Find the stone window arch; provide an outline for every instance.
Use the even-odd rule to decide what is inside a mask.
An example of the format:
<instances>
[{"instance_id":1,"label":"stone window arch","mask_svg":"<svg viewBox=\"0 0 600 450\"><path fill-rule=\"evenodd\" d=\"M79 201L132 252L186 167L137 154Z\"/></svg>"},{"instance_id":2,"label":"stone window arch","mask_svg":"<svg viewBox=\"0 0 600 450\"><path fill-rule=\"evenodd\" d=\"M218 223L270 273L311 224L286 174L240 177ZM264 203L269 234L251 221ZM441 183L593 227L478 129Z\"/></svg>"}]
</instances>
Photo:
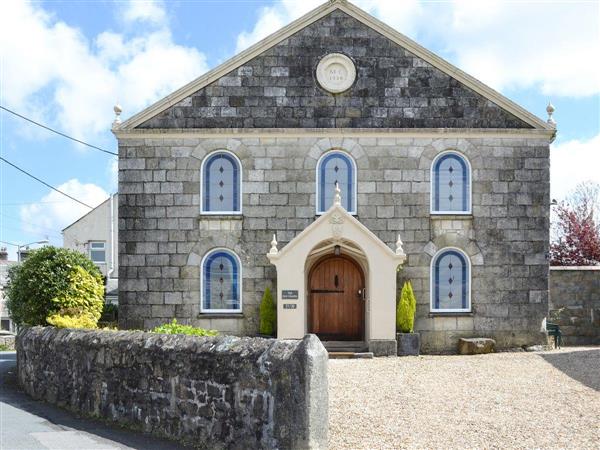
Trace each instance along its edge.
<instances>
[{"instance_id":1,"label":"stone window arch","mask_svg":"<svg viewBox=\"0 0 600 450\"><path fill-rule=\"evenodd\" d=\"M433 160L431 168L431 214L471 214L471 169L470 164L466 157L455 151L447 151L440 154Z\"/></svg>"},{"instance_id":2,"label":"stone window arch","mask_svg":"<svg viewBox=\"0 0 600 450\"><path fill-rule=\"evenodd\" d=\"M241 165L239 160L236 155L228 151L220 150L207 155L202 164L201 171L201 212L208 214L241 214Z\"/></svg>"},{"instance_id":3,"label":"stone window arch","mask_svg":"<svg viewBox=\"0 0 600 450\"><path fill-rule=\"evenodd\" d=\"M316 178L317 182L316 191L316 196L317 214L321 214L328 210L332 205L335 192L335 183L337 182L341 191L342 205L349 213L356 214L356 184L357 172L355 160L348 153L338 150L332 150L322 155L317 164L316 171Z\"/></svg>"},{"instance_id":4,"label":"stone window arch","mask_svg":"<svg viewBox=\"0 0 600 450\"><path fill-rule=\"evenodd\" d=\"M430 307L432 312L471 312L471 264L468 256L461 249L450 247L439 250L432 259L430 272L431 280L431 300Z\"/></svg>"},{"instance_id":5,"label":"stone window arch","mask_svg":"<svg viewBox=\"0 0 600 450\"><path fill-rule=\"evenodd\" d=\"M220 248L212 250L205 255L201 263L201 312L212 313L238 313L242 311L241 286L241 263L239 257L233 252L227 249Z\"/></svg>"}]
</instances>

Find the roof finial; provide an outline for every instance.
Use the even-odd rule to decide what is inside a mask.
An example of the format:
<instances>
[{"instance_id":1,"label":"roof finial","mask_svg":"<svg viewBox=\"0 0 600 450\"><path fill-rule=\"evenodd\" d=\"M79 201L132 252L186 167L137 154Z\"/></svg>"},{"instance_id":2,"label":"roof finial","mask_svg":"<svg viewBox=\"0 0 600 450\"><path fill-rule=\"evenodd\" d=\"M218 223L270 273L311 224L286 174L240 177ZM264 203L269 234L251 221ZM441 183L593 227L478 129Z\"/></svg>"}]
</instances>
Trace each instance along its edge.
<instances>
[{"instance_id":1,"label":"roof finial","mask_svg":"<svg viewBox=\"0 0 600 450\"><path fill-rule=\"evenodd\" d=\"M274 254L278 254L277 242L276 238L276 234L273 234L273 238L271 242L271 248L269 252L269 254L276 255Z\"/></svg>"},{"instance_id":2,"label":"roof finial","mask_svg":"<svg viewBox=\"0 0 600 450\"><path fill-rule=\"evenodd\" d=\"M115 118L112 125L114 126L112 127L116 127L121 124L120 114L122 113L122 108L119 104L117 101L113 109L115 114Z\"/></svg>"},{"instance_id":3,"label":"roof finial","mask_svg":"<svg viewBox=\"0 0 600 450\"><path fill-rule=\"evenodd\" d=\"M341 194L341 190L340 190L338 182L336 181L335 185L334 204L336 206L341 206L341 200L342 202Z\"/></svg>"},{"instance_id":4,"label":"roof finial","mask_svg":"<svg viewBox=\"0 0 600 450\"><path fill-rule=\"evenodd\" d=\"M553 103L549 102L547 107L546 110L548 114L548 116L547 123L551 125L552 127L556 127L556 122L554 118L553 119L553 114L555 111L555 107L551 104Z\"/></svg>"},{"instance_id":5,"label":"roof finial","mask_svg":"<svg viewBox=\"0 0 600 450\"><path fill-rule=\"evenodd\" d=\"M403 242L402 242L400 234L398 234L398 237L396 243L396 255L405 255L405 254L403 250Z\"/></svg>"}]
</instances>

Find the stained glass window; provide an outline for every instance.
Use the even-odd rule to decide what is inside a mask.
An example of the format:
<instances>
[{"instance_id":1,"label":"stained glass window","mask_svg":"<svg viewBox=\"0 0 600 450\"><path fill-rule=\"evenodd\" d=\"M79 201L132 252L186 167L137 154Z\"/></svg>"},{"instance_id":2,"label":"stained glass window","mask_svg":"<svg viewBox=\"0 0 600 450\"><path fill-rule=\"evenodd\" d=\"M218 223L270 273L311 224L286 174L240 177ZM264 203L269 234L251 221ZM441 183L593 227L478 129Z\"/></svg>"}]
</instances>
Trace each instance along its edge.
<instances>
[{"instance_id":1,"label":"stained glass window","mask_svg":"<svg viewBox=\"0 0 600 450\"><path fill-rule=\"evenodd\" d=\"M470 200L470 174L468 165L466 161L461 155L454 153L444 153L434 161L432 173L432 212L453 213L469 213L471 209Z\"/></svg>"},{"instance_id":2,"label":"stained glass window","mask_svg":"<svg viewBox=\"0 0 600 450\"><path fill-rule=\"evenodd\" d=\"M203 169L202 198L202 212L237 213L241 212L240 203L240 169L238 161L233 155L225 152L219 152L210 155L204 164Z\"/></svg>"},{"instance_id":3,"label":"stained glass window","mask_svg":"<svg viewBox=\"0 0 600 450\"><path fill-rule=\"evenodd\" d=\"M347 154L335 151L326 154L319 162L317 170L317 192L318 202L317 213L322 213L328 210L332 206L335 193L335 184L338 183L341 193L342 201L342 205L349 213L356 213L355 192L355 182L356 176L353 162Z\"/></svg>"},{"instance_id":4,"label":"stained glass window","mask_svg":"<svg viewBox=\"0 0 600 450\"><path fill-rule=\"evenodd\" d=\"M239 263L235 254L226 250L215 250L204 257L202 272L202 311L215 312L237 312L241 311L240 288L240 276Z\"/></svg>"},{"instance_id":5,"label":"stained glass window","mask_svg":"<svg viewBox=\"0 0 600 450\"><path fill-rule=\"evenodd\" d=\"M440 252L434 259L432 269L432 310L449 311L470 311L470 279L469 266L466 255L459 251L454 249L448 249Z\"/></svg>"}]
</instances>

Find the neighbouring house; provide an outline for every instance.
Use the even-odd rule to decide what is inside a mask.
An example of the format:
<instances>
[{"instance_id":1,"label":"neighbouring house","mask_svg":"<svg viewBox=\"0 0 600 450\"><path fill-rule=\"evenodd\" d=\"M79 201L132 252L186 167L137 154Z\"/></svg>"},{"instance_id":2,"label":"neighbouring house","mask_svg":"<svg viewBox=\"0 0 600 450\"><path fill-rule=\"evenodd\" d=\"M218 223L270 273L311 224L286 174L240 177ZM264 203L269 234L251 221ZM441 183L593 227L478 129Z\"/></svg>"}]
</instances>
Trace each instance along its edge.
<instances>
[{"instance_id":1,"label":"neighbouring house","mask_svg":"<svg viewBox=\"0 0 600 450\"><path fill-rule=\"evenodd\" d=\"M118 198L118 194L114 194L101 204L79 219L63 229L63 247L76 250L88 256L98 267L106 279L106 302L113 303L118 303Z\"/></svg>"},{"instance_id":2,"label":"neighbouring house","mask_svg":"<svg viewBox=\"0 0 600 450\"><path fill-rule=\"evenodd\" d=\"M233 334L255 334L258 329L258 305L267 286L273 287L277 298L277 337L297 339L314 332L323 340L361 342L379 356L396 353L395 306L401 281L411 279L417 299L416 331L421 333L423 352L452 351L460 337L493 337L499 348L544 343L540 327L548 310L549 190L549 144L555 136L554 119L542 120L347 1L329 1L122 123L119 106L113 129L119 144L119 230L120 326L130 328L150 328L174 317L180 321Z\"/></svg>"},{"instance_id":3,"label":"neighbouring house","mask_svg":"<svg viewBox=\"0 0 600 450\"><path fill-rule=\"evenodd\" d=\"M8 253L6 247L2 247L0 250L0 331L5 331L16 332L16 327L9 314L6 304L5 290L8 280L8 271L11 266L18 263L15 261L8 261Z\"/></svg>"}]
</instances>

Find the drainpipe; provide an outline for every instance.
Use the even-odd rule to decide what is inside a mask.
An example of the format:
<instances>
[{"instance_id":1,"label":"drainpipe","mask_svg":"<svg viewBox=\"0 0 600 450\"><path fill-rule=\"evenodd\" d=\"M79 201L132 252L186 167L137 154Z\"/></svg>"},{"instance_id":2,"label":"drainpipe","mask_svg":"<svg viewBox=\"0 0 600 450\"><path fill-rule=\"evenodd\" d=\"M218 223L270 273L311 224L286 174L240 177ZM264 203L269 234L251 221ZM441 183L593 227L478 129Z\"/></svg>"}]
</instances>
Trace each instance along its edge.
<instances>
[{"instance_id":1,"label":"drainpipe","mask_svg":"<svg viewBox=\"0 0 600 450\"><path fill-rule=\"evenodd\" d=\"M110 268L107 274L107 280L111 277L114 271L115 244L114 233L114 200L115 194L112 194L110 198L110 245L111 259Z\"/></svg>"}]
</instances>

